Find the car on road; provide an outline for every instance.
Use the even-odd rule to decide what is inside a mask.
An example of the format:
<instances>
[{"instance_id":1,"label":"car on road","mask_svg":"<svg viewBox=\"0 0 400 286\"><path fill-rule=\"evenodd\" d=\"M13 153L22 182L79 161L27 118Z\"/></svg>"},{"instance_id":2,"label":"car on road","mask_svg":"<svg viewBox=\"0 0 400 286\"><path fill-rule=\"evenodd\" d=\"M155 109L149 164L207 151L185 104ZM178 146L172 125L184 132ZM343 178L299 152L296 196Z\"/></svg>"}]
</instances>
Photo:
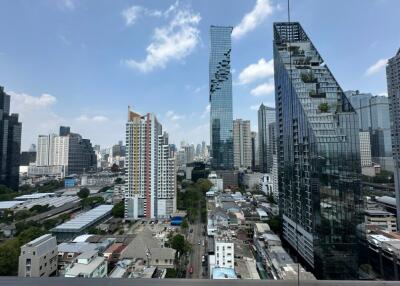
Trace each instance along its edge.
<instances>
[{"instance_id":1,"label":"car on road","mask_svg":"<svg viewBox=\"0 0 400 286\"><path fill-rule=\"evenodd\" d=\"M193 229L189 229L191 230L188 232L193 233Z\"/></svg>"},{"instance_id":2,"label":"car on road","mask_svg":"<svg viewBox=\"0 0 400 286\"><path fill-rule=\"evenodd\" d=\"M201 245L201 241L199 239L198 244L199 245Z\"/></svg>"}]
</instances>

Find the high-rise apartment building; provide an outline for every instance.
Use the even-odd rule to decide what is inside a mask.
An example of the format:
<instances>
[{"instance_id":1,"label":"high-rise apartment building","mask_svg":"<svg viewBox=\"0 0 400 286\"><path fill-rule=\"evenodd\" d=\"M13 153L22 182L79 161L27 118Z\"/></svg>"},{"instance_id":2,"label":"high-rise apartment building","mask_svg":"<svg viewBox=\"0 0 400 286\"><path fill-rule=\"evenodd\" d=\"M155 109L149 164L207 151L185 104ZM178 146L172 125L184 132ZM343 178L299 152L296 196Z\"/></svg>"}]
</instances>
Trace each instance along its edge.
<instances>
[{"instance_id":1,"label":"high-rise apartment building","mask_svg":"<svg viewBox=\"0 0 400 286\"><path fill-rule=\"evenodd\" d=\"M392 146L394 165L395 189L396 195L397 217L397 227L400 231L400 48L394 57L390 58L387 65L386 69L390 112L391 131L392 137Z\"/></svg>"},{"instance_id":2,"label":"high-rise apartment building","mask_svg":"<svg viewBox=\"0 0 400 286\"><path fill-rule=\"evenodd\" d=\"M274 68L277 132L277 146L279 189L279 207L283 222L283 237L314 270L315 275L321 279L358 279L358 265L357 228L361 225L362 201L360 182L361 170L359 144L359 129L357 115L341 88L311 41L299 23L274 23Z\"/></svg>"},{"instance_id":3,"label":"high-rise apartment building","mask_svg":"<svg viewBox=\"0 0 400 286\"><path fill-rule=\"evenodd\" d=\"M19 183L20 150L21 148L21 137L22 125L18 120L18 114L10 114L10 96L4 92L4 88L0 86L0 185L4 185L17 191Z\"/></svg>"},{"instance_id":4,"label":"high-rise apartment building","mask_svg":"<svg viewBox=\"0 0 400 286\"><path fill-rule=\"evenodd\" d=\"M56 272L57 270L58 255L56 238L49 234L44 235L35 239L22 246L19 258L18 271L18 277L47 277Z\"/></svg>"},{"instance_id":5,"label":"high-rise apartment building","mask_svg":"<svg viewBox=\"0 0 400 286\"><path fill-rule=\"evenodd\" d=\"M258 140L258 136L257 132L252 131L251 134L251 152L252 156L251 161L252 170L255 171L258 169L259 163L259 153Z\"/></svg>"},{"instance_id":6,"label":"high-rise apartment building","mask_svg":"<svg viewBox=\"0 0 400 286\"><path fill-rule=\"evenodd\" d=\"M273 160L272 161L273 149L273 134L270 133L271 131L269 127L270 124L275 122L275 109L261 104L258 111L258 120L259 152L259 157L260 171L266 173L270 173L271 171Z\"/></svg>"},{"instance_id":7,"label":"high-rise apartment building","mask_svg":"<svg viewBox=\"0 0 400 286\"><path fill-rule=\"evenodd\" d=\"M168 142L168 135L162 132L162 126L154 115L149 113L143 116L128 109L128 121L126 124L126 154L125 158L126 176L125 199L125 219L132 220L140 217L153 218L170 216L176 209L176 172L175 159L171 151Z\"/></svg>"},{"instance_id":8,"label":"high-rise apartment building","mask_svg":"<svg viewBox=\"0 0 400 286\"><path fill-rule=\"evenodd\" d=\"M382 169L390 171L394 170L391 141L389 102L388 96L374 96L369 93L361 93L357 90L355 91L346 91L345 93L356 112L357 112L359 120L359 127L360 131L367 131L370 133L371 147L371 154L373 162L380 165Z\"/></svg>"},{"instance_id":9,"label":"high-rise apartment building","mask_svg":"<svg viewBox=\"0 0 400 286\"><path fill-rule=\"evenodd\" d=\"M212 164L212 168L216 170L232 170L234 165L233 152L233 122L232 99L232 82L230 58L231 50L231 39L232 27L214 26L210 26L210 44L209 67L209 89L210 111L210 133Z\"/></svg>"},{"instance_id":10,"label":"high-rise apartment building","mask_svg":"<svg viewBox=\"0 0 400 286\"><path fill-rule=\"evenodd\" d=\"M367 131L361 131L359 132L360 146L360 155L361 167L368 167L372 166L371 149L370 133Z\"/></svg>"},{"instance_id":11,"label":"high-rise apartment building","mask_svg":"<svg viewBox=\"0 0 400 286\"><path fill-rule=\"evenodd\" d=\"M235 119L233 123L233 134L234 156L234 167L238 169L241 168L251 168L252 164L252 156L251 133L250 120Z\"/></svg>"},{"instance_id":12,"label":"high-rise apartment building","mask_svg":"<svg viewBox=\"0 0 400 286\"><path fill-rule=\"evenodd\" d=\"M39 135L37 143L36 170L41 167L50 166L64 166L64 170L66 174L80 174L91 169L96 167L97 163L97 158L91 143L89 139L84 139L81 135L69 132L66 136L62 136L54 134L46 135ZM70 127L62 127L66 129Z\"/></svg>"}]
</instances>

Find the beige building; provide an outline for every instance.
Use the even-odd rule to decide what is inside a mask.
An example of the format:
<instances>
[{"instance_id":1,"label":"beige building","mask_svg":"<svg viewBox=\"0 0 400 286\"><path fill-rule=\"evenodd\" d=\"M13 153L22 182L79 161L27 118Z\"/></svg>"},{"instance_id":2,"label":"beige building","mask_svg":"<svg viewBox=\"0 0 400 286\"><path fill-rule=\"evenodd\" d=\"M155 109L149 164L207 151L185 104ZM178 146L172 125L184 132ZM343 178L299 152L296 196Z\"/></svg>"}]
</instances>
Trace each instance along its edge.
<instances>
[{"instance_id":1,"label":"beige building","mask_svg":"<svg viewBox=\"0 0 400 286\"><path fill-rule=\"evenodd\" d=\"M251 133L250 120L237 119L233 121L233 134L234 168L251 168L252 164L252 154Z\"/></svg>"},{"instance_id":2,"label":"beige building","mask_svg":"<svg viewBox=\"0 0 400 286\"><path fill-rule=\"evenodd\" d=\"M49 234L47 234L29 242L21 247L21 253L19 259L18 276L23 277L45 277L49 276L57 271L57 255L58 255L56 238Z\"/></svg>"},{"instance_id":3,"label":"beige building","mask_svg":"<svg viewBox=\"0 0 400 286\"><path fill-rule=\"evenodd\" d=\"M376 225L383 229L384 230L391 232L395 232L397 228L396 217L391 213L386 211L380 210L370 209L372 210L365 210L365 224Z\"/></svg>"}]
</instances>

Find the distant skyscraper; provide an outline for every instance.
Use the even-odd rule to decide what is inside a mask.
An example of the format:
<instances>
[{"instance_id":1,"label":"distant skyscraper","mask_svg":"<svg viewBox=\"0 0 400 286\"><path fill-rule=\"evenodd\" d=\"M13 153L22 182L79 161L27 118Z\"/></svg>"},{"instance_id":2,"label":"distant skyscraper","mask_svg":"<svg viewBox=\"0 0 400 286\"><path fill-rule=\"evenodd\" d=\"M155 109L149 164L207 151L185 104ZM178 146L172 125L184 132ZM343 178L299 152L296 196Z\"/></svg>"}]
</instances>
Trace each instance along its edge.
<instances>
[{"instance_id":1,"label":"distant skyscraper","mask_svg":"<svg viewBox=\"0 0 400 286\"><path fill-rule=\"evenodd\" d=\"M393 172L394 168L392 152L389 105L388 97L384 96L374 96L369 93L361 93L358 91L346 91L345 93L358 115L360 131L366 131L370 132L372 162L380 164L381 168Z\"/></svg>"},{"instance_id":2,"label":"distant skyscraper","mask_svg":"<svg viewBox=\"0 0 400 286\"><path fill-rule=\"evenodd\" d=\"M54 134L46 135L39 135L37 143L36 166L38 167L45 166L64 166L65 174L81 174L84 172L94 168L97 166L97 158L95 152L89 139L85 139L79 134L67 132L68 134L64 136Z\"/></svg>"},{"instance_id":3,"label":"distant skyscraper","mask_svg":"<svg viewBox=\"0 0 400 286\"><path fill-rule=\"evenodd\" d=\"M400 48L394 57L388 60L388 64L386 68L388 90L388 94L390 107L390 115L393 152L394 167L395 187L396 196L397 212L397 227L400 231Z\"/></svg>"},{"instance_id":4,"label":"distant skyscraper","mask_svg":"<svg viewBox=\"0 0 400 286\"><path fill-rule=\"evenodd\" d=\"M175 160L170 149L168 142L168 135L162 132L162 127L155 116L149 113L143 116L129 110L128 113L128 121L126 124L126 154L125 158L126 176L125 201L125 218L129 220L133 220L139 217L153 218L160 217L169 217L176 209L176 173Z\"/></svg>"},{"instance_id":5,"label":"distant skyscraper","mask_svg":"<svg viewBox=\"0 0 400 286\"><path fill-rule=\"evenodd\" d=\"M201 152L202 156L206 157L207 155L207 147L205 141L202 141Z\"/></svg>"},{"instance_id":6,"label":"distant skyscraper","mask_svg":"<svg viewBox=\"0 0 400 286\"><path fill-rule=\"evenodd\" d=\"M59 131L59 136L66 136L70 134L70 127L64 126L60 126Z\"/></svg>"},{"instance_id":7,"label":"distant skyscraper","mask_svg":"<svg viewBox=\"0 0 400 286\"><path fill-rule=\"evenodd\" d=\"M252 131L251 134L251 146L252 160L251 158L252 163L251 163L253 172L254 171L257 170L259 165L259 153L258 140L258 136L257 132Z\"/></svg>"},{"instance_id":8,"label":"distant skyscraper","mask_svg":"<svg viewBox=\"0 0 400 286\"><path fill-rule=\"evenodd\" d=\"M210 26L210 45L209 68L209 89L210 111L210 133L212 164L212 168L216 170L233 169L234 162L233 157L233 122L232 99L232 83L230 59L231 49L231 37L232 27Z\"/></svg>"},{"instance_id":9,"label":"distant skyscraper","mask_svg":"<svg viewBox=\"0 0 400 286\"><path fill-rule=\"evenodd\" d=\"M4 88L0 86L0 185L4 185L18 191L19 181L20 152L21 146L21 137L22 125L18 120L18 114L10 114L10 96L4 92Z\"/></svg>"},{"instance_id":10,"label":"distant skyscraper","mask_svg":"<svg viewBox=\"0 0 400 286\"><path fill-rule=\"evenodd\" d=\"M357 114L351 105L313 44L299 23L274 23L274 69L276 109L279 192L279 206L283 221L283 236L313 268L318 279L358 279L358 266L357 227L361 227L362 200L360 182L361 173Z\"/></svg>"},{"instance_id":11,"label":"distant skyscraper","mask_svg":"<svg viewBox=\"0 0 400 286\"><path fill-rule=\"evenodd\" d=\"M241 168L251 168L252 149L251 148L251 129L249 120L236 119L233 123L233 134L234 156L234 167L238 169Z\"/></svg>"},{"instance_id":12,"label":"distant skyscraper","mask_svg":"<svg viewBox=\"0 0 400 286\"><path fill-rule=\"evenodd\" d=\"M372 166L371 149L370 133L367 131L361 131L359 132L360 144L360 153L361 167L368 167Z\"/></svg>"},{"instance_id":13,"label":"distant skyscraper","mask_svg":"<svg viewBox=\"0 0 400 286\"><path fill-rule=\"evenodd\" d=\"M259 146L259 158L260 171L266 173L270 173L272 166L273 161L272 156L273 152L271 142L272 144L272 136L270 133L269 124L275 122L275 109L261 104L258 111L258 130L259 142L258 140Z\"/></svg>"},{"instance_id":14,"label":"distant skyscraper","mask_svg":"<svg viewBox=\"0 0 400 286\"><path fill-rule=\"evenodd\" d=\"M197 144L196 149L196 156L201 156L201 155L202 151L201 153L202 149L202 148L200 144Z\"/></svg>"}]
</instances>

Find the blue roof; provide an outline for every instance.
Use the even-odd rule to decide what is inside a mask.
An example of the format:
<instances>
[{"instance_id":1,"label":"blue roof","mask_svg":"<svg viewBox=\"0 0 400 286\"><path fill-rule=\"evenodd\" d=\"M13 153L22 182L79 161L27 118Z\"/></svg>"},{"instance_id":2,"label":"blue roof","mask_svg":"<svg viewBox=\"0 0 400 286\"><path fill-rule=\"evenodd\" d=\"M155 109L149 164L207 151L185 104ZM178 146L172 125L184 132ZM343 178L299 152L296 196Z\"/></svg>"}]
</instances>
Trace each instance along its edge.
<instances>
[{"instance_id":1,"label":"blue roof","mask_svg":"<svg viewBox=\"0 0 400 286\"><path fill-rule=\"evenodd\" d=\"M218 267L213 269L213 273L212 275L213 279L237 279L236 273L235 273L234 269L230 268L229 268Z\"/></svg>"}]
</instances>

